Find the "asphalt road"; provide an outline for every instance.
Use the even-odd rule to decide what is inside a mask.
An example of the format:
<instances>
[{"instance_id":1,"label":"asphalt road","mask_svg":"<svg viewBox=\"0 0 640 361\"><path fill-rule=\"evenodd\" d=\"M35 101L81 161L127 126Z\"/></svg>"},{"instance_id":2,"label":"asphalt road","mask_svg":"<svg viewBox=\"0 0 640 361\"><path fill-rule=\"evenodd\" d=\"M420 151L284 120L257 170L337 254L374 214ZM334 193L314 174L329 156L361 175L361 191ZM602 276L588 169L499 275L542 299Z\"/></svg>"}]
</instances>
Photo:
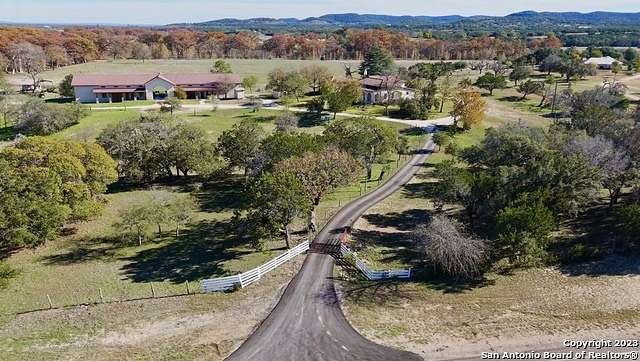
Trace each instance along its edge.
<instances>
[{"instance_id":1,"label":"asphalt road","mask_svg":"<svg viewBox=\"0 0 640 361\"><path fill-rule=\"evenodd\" d=\"M269 315L251 336L232 354L226 359L230 361L397 361L413 361L424 360L419 356L412 353L381 346L366 339L351 327L342 312L332 280L334 260L330 255L309 253L300 271L287 287L279 302ZM340 210L320 232L313 242L325 243L334 238L345 227L350 226L369 208L392 194L410 181L426 160L434 144L430 141L411 160L390 179L375 191L350 203Z\"/></svg>"}]
</instances>

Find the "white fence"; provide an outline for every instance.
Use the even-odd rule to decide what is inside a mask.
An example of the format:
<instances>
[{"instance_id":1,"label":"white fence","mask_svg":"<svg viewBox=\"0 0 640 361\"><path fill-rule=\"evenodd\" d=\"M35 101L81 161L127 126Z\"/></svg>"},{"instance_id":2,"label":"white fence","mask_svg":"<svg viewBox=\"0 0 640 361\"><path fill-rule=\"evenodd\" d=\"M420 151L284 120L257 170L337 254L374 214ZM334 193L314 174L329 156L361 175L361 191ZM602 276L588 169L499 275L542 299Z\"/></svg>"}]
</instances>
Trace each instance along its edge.
<instances>
[{"instance_id":1,"label":"white fence","mask_svg":"<svg viewBox=\"0 0 640 361\"><path fill-rule=\"evenodd\" d=\"M368 279L373 281L377 280L390 279L392 278L407 279L411 277L411 269L402 269L382 271L374 271L370 270L364 262L358 258L357 254L349 249L348 247L342 244L340 249L343 258L347 258L349 257L353 258L355 265Z\"/></svg>"},{"instance_id":2,"label":"white fence","mask_svg":"<svg viewBox=\"0 0 640 361\"><path fill-rule=\"evenodd\" d=\"M300 254L306 252L309 248L309 241L305 241L297 246L285 252L277 257L262 265L239 275L203 280L200 282L203 292L209 292L224 291L236 288L237 287L245 287L257 281L265 274L271 271Z\"/></svg>"}]
</instances>

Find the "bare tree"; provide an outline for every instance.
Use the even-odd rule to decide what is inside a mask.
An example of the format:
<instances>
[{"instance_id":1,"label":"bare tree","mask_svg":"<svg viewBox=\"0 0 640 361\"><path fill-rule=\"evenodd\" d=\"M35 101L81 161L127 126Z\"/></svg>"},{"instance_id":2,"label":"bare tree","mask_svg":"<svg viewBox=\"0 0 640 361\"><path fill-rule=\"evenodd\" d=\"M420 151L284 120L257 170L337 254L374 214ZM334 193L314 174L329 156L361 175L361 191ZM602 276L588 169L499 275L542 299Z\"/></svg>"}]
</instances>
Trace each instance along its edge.
<instances>
[{"instance_id":1,"label":"bare tree","mask_svg":"<svg viewBox=\"0 0 640 361\"><path fill-rule=\"evenodd\" d=\"M488 69L490 64L488 62L483 60L484 61L481 61L475 62L470 65L470 69L479 71L480 75L482 75L483 71L487 69Z\"/></svg>"},{"instance_id":2,"label":"bare tree","mask_svg":"<svg viewBox=\"0 0 640 361\"><path fill-rule=\"evenodd\" d=\"M131 54L134 59L140 60L144 63L145 60L151 58L152 55L150 47L143 43L137 42L133 45L132 49Z\"/></svg>"},{"instance_id":3,"label":"bare tree","mask_svg":"<svg viewBox=\"0 0 640 361\"><path fill-rule=\"evenodd\" d=\"M481 274L483 266L487 258L488 245L486 241L472 236L466 233L463 225L457 221L441 215L438 215L433 217L429 224L425 226L419 226L413 233L414 238L419 247L421 247L429 260L433 263L434 267L439 269L449 276L468 278L472 278Z\"/></svg>"},{"instance_id":4,"label":"bare tree","mask_svg":"<svg viewBox=\"0 0 640 361\"><path fill-rule=\"evenodd\" d=\"M307 82L310 86L314 94L318 94L323 84L331 79L331 74L327 68L323 66L315 65L310 65L300 69L300 74L305 78Z\"/></svg>"},{"instance_id":5,"label":"bare tree","mask_svg":"<svg viewBox=\"0 0 640 361\"><path fill-rule=\"evenodd\" d=\"M11 46L9 52L13 70L15 71L27 73L31 78L33 83L33 87L32 91L35 92L41 81L38 75L46 69L47 57L43 49L39 46L27 42L23 42Z\"/></svg>"},{"instance_id":6,"label":"bare tree","mask_svg":"<svg viewBox=\"0 0 640 361\"><path fill-rule=\"evenodd\" d=\"M608 190L610 199L610 205L612 206L616 204L624 187L630 185L633 180L637 178L638 170L635 169L627 152L622 147L616 147L612 141L600 135L593 137L586 137L573 139L566 145L564 151L566 155L578 154L582 156L591 166L600 171L602 186Z\"/></svg>"},{"instance_id":7,"label":"bare tree","mask_svg":"<svg viewBox=\"0 0 640 361\"><path fill-rule=\"evenodd\" d=\"M282 132L287 133L291 133L295 131L298 127L299 120L298 116L291 112L287 111L282 113L275 121L276 126L276 130Z\"/></svg>"},{"instance_id":8,"label":"bare tree","mask_svg":"<svg viewBox=\"0 0 640 361\"><path fill-rule=\"evenodd\" d=\"M394 97L395 92L396 94L397 89L401 83L400 79L396 72L384 72L387 74L383 74L382 77L381 87L385 93L383 97L383 105L385 109L385 115L389 117L389 109L390 105L397 101Z\"/></svg>"}]
</instances>

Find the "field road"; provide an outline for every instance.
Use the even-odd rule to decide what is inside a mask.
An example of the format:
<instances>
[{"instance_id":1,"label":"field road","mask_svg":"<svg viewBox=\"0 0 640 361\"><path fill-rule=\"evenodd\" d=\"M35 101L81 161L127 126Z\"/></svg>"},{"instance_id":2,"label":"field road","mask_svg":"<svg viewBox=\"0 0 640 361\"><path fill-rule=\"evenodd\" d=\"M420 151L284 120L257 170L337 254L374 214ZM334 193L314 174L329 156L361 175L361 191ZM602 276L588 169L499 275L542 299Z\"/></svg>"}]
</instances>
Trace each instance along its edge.
<instances>
[{"instance_id":1,"label":"field road","mask_svg":"<svg viewBox=\"0 0 640 361\"><path fill-rule=\"evenodd\" d=\"M309 253L300 271L287 287L279 302L269 315L255 331L227 360L232 361L412 361L423 360L420 356L412 353L381 346L366 339L352 328L344 316L334 287L333 276L334 259L330 255ZM314 242L324 243L334 238L345 226L350 226L369 208L392 194L410 181L426 160L433 148L433 144L430 139L421 150L389 180L373 192L350 203L340 210L318 234Z\"/></svg>"}]
</instances>

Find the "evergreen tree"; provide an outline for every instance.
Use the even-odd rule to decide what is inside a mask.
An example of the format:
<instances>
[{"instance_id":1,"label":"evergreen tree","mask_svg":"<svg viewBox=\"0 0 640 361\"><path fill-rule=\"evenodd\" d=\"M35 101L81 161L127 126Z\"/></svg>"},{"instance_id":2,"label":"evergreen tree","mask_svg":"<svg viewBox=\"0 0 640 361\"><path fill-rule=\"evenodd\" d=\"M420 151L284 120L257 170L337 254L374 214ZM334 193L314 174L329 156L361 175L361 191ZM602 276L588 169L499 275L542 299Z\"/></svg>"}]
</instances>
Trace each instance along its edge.
<instances>
[{"instance_id":1,"label":"evergreen tree","mask_svg":"<svg viewBox=\"0 0 640 361\"><path fill-rule=\"evenodd\" d=\"M375 47L366 54L364 59L360 65L359 70L360 75L364 77L367 76L377 75L381 75L386 74L390 72L394 64L393 59L390 54L381 48Z\"/></svg>"}]
</instances>

